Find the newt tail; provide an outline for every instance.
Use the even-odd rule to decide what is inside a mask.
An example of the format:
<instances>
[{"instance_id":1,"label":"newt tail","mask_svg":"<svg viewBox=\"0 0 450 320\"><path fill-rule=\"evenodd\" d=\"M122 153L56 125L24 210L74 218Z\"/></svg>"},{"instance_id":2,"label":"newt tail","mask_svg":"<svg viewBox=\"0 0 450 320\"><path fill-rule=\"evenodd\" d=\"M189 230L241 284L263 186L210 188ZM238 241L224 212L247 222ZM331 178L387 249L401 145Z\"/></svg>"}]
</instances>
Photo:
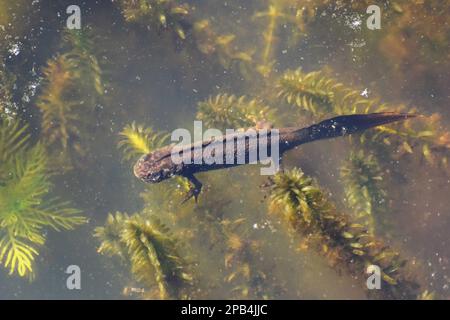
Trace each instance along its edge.
<instances>
[{"instance_id":1,"label":"newt tail","mask_svg":"<svg viewBox=\"0 0 450 320\"><path fill-rule=\"evenodd\" d=\"M134 167L134 173L136 177L147 183L158 183L176 175L185 177L190 180L192 186L185 201L194 196L196 202L203 184L193 175L197 173L227 168L249 163L250 154L257 154L259 162L263 160L257 150L260 139L265 138L268 149L272 150L270 135L267 130L257 129L253 137L258 143L252 144L246 133L239 133L244 136L244 140L239 140L239 134L226 135L184 146L166 146L142 156L136 163ZM379 126L415 117L417 115L404 113L385 112L380 113L345 115L331 118L305 128L294 127L282 128L278 130L279 142L279 157L285 152L300 145L319 140L334 138L364 131ZM225 161L211 164L205 157L205 151L215 144L224 148L223 160L227 155L236 161L232 163ZM181 155L188 154L188 162L175 163L172 158L172 154L175 149ZM244 163L237 161L240 152L244 152L246 161ZM223 146L231 144L233 148L227 149Z\"/></svg>"}]
</instances>

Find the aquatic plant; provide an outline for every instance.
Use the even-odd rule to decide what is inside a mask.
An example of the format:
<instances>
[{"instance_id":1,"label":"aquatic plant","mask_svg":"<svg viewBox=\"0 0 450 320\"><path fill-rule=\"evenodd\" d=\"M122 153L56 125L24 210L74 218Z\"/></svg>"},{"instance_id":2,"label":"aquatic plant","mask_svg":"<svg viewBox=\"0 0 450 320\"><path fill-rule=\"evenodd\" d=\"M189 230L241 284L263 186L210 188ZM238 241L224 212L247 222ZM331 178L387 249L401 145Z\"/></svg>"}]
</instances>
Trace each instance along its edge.
<instances>
[{"instance_id":1,"label":"aquatic plant","mask_svg":"<svg viewBox=\"0 0 450 320\"><path fill-rule=\"evenodd\" d=\"M186 40L188 36L188 32L191 33L190 42L191 46L187 47L191 49L194 48L209 57L213 57L224 69L229 70L233 68L237 69L247 80L253 69L252 62L253 51L249 50L241 50L237 48L236 41L236 35L229 33L221 34L214 29L209 19L202 19L196 20L192 19L191 9L188 4L173 0L121 0L119 3L124 17L126 21L136 23L146 27L150 30L165 31L169 31L177 35L177 39Z\"/></svg>"},{"instance_id":2,"label":"aquatic plant","mask_svg":"<svg viewBox=\"0 0 450 320\"><path fill-rule=\"evenodd\" d=\"M278 90L277 96L284 100L289 104L294 104L298 107L314 116L321 116L333 112L333 106L334 90L336 86L341 86L341 84L336 83L331 79L326 79L320 71L312 72L306 74L300 69L295 70L287 70L280 78L277 86Z\"/></svg>"},{"instance_id":3,"label":"aquatic plant","mask_svg":"<svg viewBox=\"0 0 450 320\"><path fill-rule=\"evenodd\" d=\"M344 186L346 200L349 206L356 215L356 220L364 225L372 235L381 227L384 231L387 223L386 216L388 209L386 201L387 191L384 189L383 176L380 165L373 154L367 154L362 150L357 151L352 151L349 156L341 167L340 173Z\"/></svg>"},{"instance_id":4,"label":"aquatic plant","mask_svg":"<svg viewBox=\"0 0 450 320\"><path fill-rule=\"evenodd\" d=\"M448 65L448 1L381 0L383 32L370 31L365 27L366 9L374 1L286 0L245 1L117 0L111 4L85 3L93 29L62 30L59 48L53 47L57 19L45 19L54 15L55 6L48 1L34 1L32 5L23 0L0 0L0 40L2 47L0 69L0 119L31 119L30 126L42 128L28 137L26 126L13 120L0 134L0 238L12 233L17 249L9 258L8 271L16 258L15 274L37 269L32 260L43 247L48 225L34 233L35 221L24 227L12 212L38 212L52 204L49 172L80 165L82 161L101 161L91 170L78 170L58 182L78 184L85 205L104 207L119 201L121 206L144 207L133 217L119 212L108 215L105 225L95 230L101 242L98 252L116 257L128 268L124 293L146 298L190 298L200 294L202 298L281 298L275 286L282 286L289 298L346 294L335 292L336 285L325 281L327 275L309 286L297 286L292 282L309 280L308 273L298 276L285 272L305 262L304 257L289 254L292 243L321 253L339 271L344 271L365 285L365 264L374 263L383 267L383 292L372 290L373 297L432 298L433 294L410 286L408 270L396 251L379 240L378 236L388 234L387 222L400 226L401 239L407 249L417 252L415 262L436 253L422 249L445 242L437 225L441 223L443 204L416 196L430 193L439 201L448 179L434 170L416 170L424 163L446 167L450 140L437 114L379 128L338 141L309 146L289 155L287 163L304 163L309 172L316 172L325 179L335 180L335 166L346 153L341 172L341 187L331 180L333 196L345 194L349 215L342 215L327 198L328 194L303 175L299 179L291 170L285 173L290 183L275 180L274 189L281 189L279 198L271 200L271 209L284 214L301 240L289 239L272 224L261 226L267 219L259 216L261 195L255 187L262 181L254 168L245 166L231 170L201 173L199 178L205 183L199 203L179 204L191 184L179 176L159 184L143 184L135 178L130 167L137 158L169 143L166 133L158 131L156 122L150 127L130 122L120 133L119 148L124 159L123 172L116 176L118 165L113 148L118 139L110 134L125 113L130 117L146 114L147 101L152 101L156 111L195 96L213 95L199 104L198 116L212 127L237 129L251 127L262 121L302 125L345 113L388 111L415 112L415 108L383 103L382 99L334 78L326 71L287 70L278 80L279 73L303 60L307 65L328 64L345 74L346 79L362 79L399 101L412 97L422 105L421 112L441 109L445 106ZM191 286L189 265L183 258L185 251L166 244L174 237L151 219L150 214L158 216L178 237L177 243L189 243L195 249L203 283ZM445 275L446 255L436 247L440 262L429 268L430 286L435 287ZM20 99L31 80L39 90L38 111ZM193 110L191 105L178 114L161 112L159 121L179 122ZM103 63L111 60L112 77L116 82L109 91ZM307 261L313 279L322 274L318 260ZM98 51L97 40L109 49L104 60ZM4 266L13 245L0 241L8 246L0 263ZM116 17L112 25L103 22L106 16ZM118 197L113 196L119 184L125 186ZM16 229L29 232L26 238L14 233ZM412 209L427 206L424 216ZM436 231L435 240L421 240ZM41 63L44 56L51 56L45 66ZM408 179L407 188L401 188L403 178ZM216 95L214 88L230 92ZM114 282L124 280L114 272ZM115 99L106 104L107 93ZM177 264L190 276L183 276ZM402 211L395 216L390 208ZM6 296L19 294L6 290ZM281 196L290 189L287 199ZM45 178L36 179L40 171ZM178 46L169 46L172 39Z\"/></svg>"},{"instance_id":5,"label":"aquatic plant","mask_svg":"<svg viewBox=\"0 0 450 320\"><path fill-rule=\"evenodd\" d=\"M70 96L73 88L73 80L75 76L75 65L73 61L62 55L61 55L48 62L47 66L43 69L44 79L43 90L36 105L42 113L42 135L47 146L52 150L57 150L68 157L69 152L69 148L78 152L84 152L80 140L80 118L79 114L75 109L80 107L79 103Z\"/></svg>"},{"instance_id":6,"label":"aquatic plant","mask_svg":"<svg viewBox=\"0 0 450 320\"><path fill-rule=\"evenodd\" d=\"M104 254L108 256L117 256L125 261L127 254L127 249L126 245L122 242L121 235L125 222L129 219L129 215L125 213L117 212L114 214L109 214L103 227L96 227L94 235L101 240L101 243L97 250L100 253Z\"/></svg>"},{"instance_id":7,"label":"aquatic plant","mask_svg":"<svg viewBox=\"0 0 450 320\"><path fill-rule=\"evenodd\" d=\"M305 7L302 3L297 3L287 0L269 0L267 9L266 11L256 12L253 17L256 20L263 21L261 24L265 31L262 33L263 41L260 59L256 68L263 77L268 78L273 71L276 60L274 58L277 46L280 39L279 32L280 27L289 32L289 40L287 44L288 47L298 41L298 40L305 30L303 11Z\"/></svg>"},{"instance_id":8,"label":"aquatic plant","mask_svg":"<svg viewBox=\"0 0 450 320\"><path fill-rule=\"evenodd\" d=\"M12 94L13 96L12 90L15 80L15 76L8 72L5 67L2 61L0 61L0 118L11 118L15 116L17 112L17 105L13 101Z\"/></svg>"},{"instance_id":9,"label":"aquatic plant","mask_svg":"<svg viewBox=\"0 0 450 320\"><path fill-rule=\"evenodd\" d=\"M49 179L47 164L47 158L44 146L40 143L31 146L29 135L26 131L28 127L17 122L10 122L0 119L0 155L1 159L0 166L0 263L9 270L10 275L16 273L22 277L26 276L32 279L34 274L34 259L39 253L39 247L45 244L45 229L49 228L58 231L63 229L70 230L76 226L85 223L86 219L80 215L80 210L71 208L69 203L48 195L53 185Z\"/></svg>"},{"instance_id":10,"label":"aquatic plant","mask_svg":"<svg viewBox=\"0 0 450 320\"><path fill-rule=\"evenodd\" d=\"M83 93L84 97L90 98L91 101L88 104L93 108L98 98L104 95L105 87L102 73L103 73L100 63L95 55L94 38L90 29L84 28L79 30L75 29L66 29L64 32L62 45L65 58L73 62L74 66L76 69L76 76L79 80L77 84L80 88L79 90Z\"/></svg>"},{"instance_id":11,"label":"aquatic plant","mask_svg":"<svg viewBox=\"0 0 450 320\"><path fill-rule=\"evenodd\" d=\"M56 162L64 170L70 169L80 162L76 160L85 159L89 138L83 133L94 125L95 108L100 98L104 93L104 84L101 69L98 61L93 53L93 40L87 31L69 30L64 32L62 45L65 52L57 55L47 62L47 66L43 68L43 87L36 104L42 115L42 120L41 124L43 139L52 156L52 161Z\"/></svg>"},{"instance_id":12,"label":"aquatic plant","mask_svg":"<svg viewBox=\"0 0 450 320\"><path fill-rule=\"evenodd\" d=\"M24 150L27 145L28 145L30 137L28 133L26 132L28 127L26 124L22 124L16 120L8 120L0 117L0 156L1 164L4 164L8 163L16 152L20 152Z\"/></svg>"},{"instance_id":13,"label":"aquatic plant","mask_svg":"<svg viewBox=\"0 0 450 320\"><path fill-rule=\"evenodd\" d=\"M118 146L122 151L126 160L130 160L135 159L140 156L151 152L167 144L168 144L170 135L164 132L156 132L151 128L138 125L133 121L130 125L126 125L122 131L119 134L121 138L118 143Z\"/></svg>"},{"instance_id":14,"label":"aquatic plant","mask_svg":"<svg viewBox=\"0 0 450 320\"><path fill-rule=\"evenodd\" d=\"M404 72L408 70L397 64L405 64L412 61L421 65L426 65L428 70L433 70L439 65L444 66L448 66L448 59L446 59L445 49L448 45L450 41L448 25L445 23L446 19L445 13L450 9L449 3L436 0L432 0L427 2L417 1L404 1L388 7L396 12L395 19L388 26L388 31L379 42L379 52L384 55L389 64L395 66L396 71ZM402 38L407 34L412 35L400 43L395 42ZM423 15L421 19L411 19L419 14ZM439 28L433 28L432 24L439 25Z\"/></svg>"},{"instance_id":15,"label":"aquatic plant","mask_svg":"<svg viewBox=\"0 0 450 320\"><path fill-rule=\"evenodd\" d=\"M133 274L137 275L138 279L147 281L148 277L149 266L151 265L154 272L154 276L155 280L158 284L161 299L170 297L183 298L187 297L182 291L183 287L189 286L194 279L185 266L186 263L182 257L177 253L178 245L168 233L168 229L156 221L152 224L137 216L128 222L122 236L129 249L132 265L132 270Z\"/></svg>"},{"instance_id":16,"label":"aquatic plant","mask_svg":"<svg viewBox=\"0 0 450 320\"><path fill-rule=\"evenodd\" d=\"M377 130L380 132L373 137L366 134L361 136L360 141L361 144L375 142L375 147L377 142L382 142L390 148L396 148L399 157L410 154L419 154L429 165L441 167L448 170L448 160L450 149L450 132L445 129L441 123L441 115L435 113L428 117L422 116L410 123L405 123L401 126L397 127L381 127Z\"/></svg>"},{"instance_id":17,"label":"aquatic plant","mask_svg":"<svg viewBox=\"0 0 450 320\"><path fill-rule=\"evenodd\" d=\"M97 227L94 234L102 242L97 252L111 256L119 256L130 265L130 270L136 280L150 290L150 295L145 298L176 299L183 299L188 298L189 288L194 280L187 262L179 253L180 245L170 233L168 228L153 216L149 217L142 213L129 216L125 214L117 213L109 216L104 227ZM152 289L156 286L156 296L153 296Z\"/></svg>"},{"instance_id":18,"label":"aquatic plant","mask_svg":"<svg viewBox=\"0 0 450 320\"><path fill-rule=\"evenodd\" d=\"M179 3L179 1L171 0L120 0L119 4L122 10L122 13L126 21L140 24L150 29L163 30L169 30L175 33L180 39L184 40L186 37L185 25L188 24L185 17L189 15L189 6L184 3Z\"/></svg>"},{"instance_id":19,"label":"aquatic plant","mask_svg":"<svg viewBox=\"0 0 450 320\"><path fill-rule=\"evenodd\" d=\"M295 105L303 112L312 116L316 119L326 116L360 113L380 112L389 110L392 111L404 111L405 106L399 105L394 106L383 103L377 98L370 99L362 95L362 91L345 85L327 74L326 72L320 70L306 73L301 68L294 70L287 70L280 78L277 85L277 93L278 97L290 105Z\"/></svg>"},{"instance_id":20,"label":"aquatic plant","mask_svg":"<svg viewBox=\"0 0 450 320\"><path fill-rule=\"evenodd\" d=\"M226 243L226 252L224 258L224 262L225 268L230 271L225 278L226 283L237 284L232 288L232 292L237 298L241 298L247 299L251 298L256 299L268 299L271 288L267 280L268 276L264 271L259 268L259 263L262 259L261 246L262 244L260 240L252 239L248 228L244 228L243 225L246 221L245 217L233 220L225 219L221 221Z\"/></svg>"},{"instance_id":21,"label":"aquatic plant","mask_svg":"<svg viewBox=\"0 0 450 320\"><path fill-rule=\"evenodd\" d=\"M197 119L202 120L206 127L212 128L225 129L235 128L233 129L254 127L259 121L274 121L274 112L259 99L250 99L245 96L237 97L234 95L220 94L213 97L209 97L208 100L198 103Z\"/></svg>"},{"instance_id":22,"label":"aquatic plant","mask_svg":"<svg viewBox=\"0 0 450 320\"><path fill-rule=\"evenodd\" d=\"M368 265L378 265L381 269L382 282L381 290L368 290L367 295L384 299L414 299L420 297L419 284L411 277L406 268L406 261L401 258L399 253L375 237L370 235L362 225L353 222L347 215L339 214L334 206L320 189L315 184L312 179L308 177L298 168L275 175L272 182L270 197L270 205L271 211L280 212L284 218L289 223L296 234L302 237L302 248L311 248L326 257L332 266L343 269L356 279L364 279L362 284L365 288L365 271Z\"/></svg>"},{"instance_id":23,"label":"aquatic plant","mask_svg":"<svg viewBox=\"0 0 450 320\"><path fill-rule=\"evenodd\" d=\"M261 61L261 65L258 67L258 71L265 77L269 75L272 70L274 62L273 59L273 48L275 39L275 35L278 24L277 25L277 20L283 13L279 12L275 1L275 4L270 4L267 12L261 12L256 14L254 18L259 18L263 17L269 20L267 24L266 30L263 34L265 45L262 55Z\"/></svg>"}]
</instances>

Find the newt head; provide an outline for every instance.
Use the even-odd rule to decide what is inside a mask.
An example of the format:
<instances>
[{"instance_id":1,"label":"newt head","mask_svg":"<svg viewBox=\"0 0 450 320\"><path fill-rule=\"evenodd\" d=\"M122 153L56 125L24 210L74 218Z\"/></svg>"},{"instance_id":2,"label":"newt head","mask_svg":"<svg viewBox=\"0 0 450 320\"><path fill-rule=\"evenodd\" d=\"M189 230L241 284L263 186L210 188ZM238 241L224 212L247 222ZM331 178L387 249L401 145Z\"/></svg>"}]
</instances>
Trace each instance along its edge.
<instances>
[{"instance_id":1,"label":"newt head","mask_svg":"<svg viewBox=\"0 0 450 320\"><path fill-rule=\"evenodd\" d=\"M170 151L166 152L165 148L163 148L151 153L141 156L135 164L133 170L135 176L141 180L147 183L157 183L167 179L177 174L181 167L173 163L170 156Z\"/></svg>"}]
</instances>

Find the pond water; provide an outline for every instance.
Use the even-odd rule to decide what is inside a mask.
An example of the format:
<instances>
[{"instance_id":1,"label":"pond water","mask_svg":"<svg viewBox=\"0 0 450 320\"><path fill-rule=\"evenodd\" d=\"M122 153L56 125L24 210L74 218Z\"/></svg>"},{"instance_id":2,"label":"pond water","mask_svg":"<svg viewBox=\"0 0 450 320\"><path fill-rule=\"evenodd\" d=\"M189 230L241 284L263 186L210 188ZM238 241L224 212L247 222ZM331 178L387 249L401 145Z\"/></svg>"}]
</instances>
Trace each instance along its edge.
<instances>
[{"instance_id":1,"label":"pond water","mask_svg":"<svg viewBox=\"0 0 450 320\"><path fill-rule=\"evenodd\" d=\"M450 148L449 84L450 80L448 15L450 8L448 1L211 0L132 0L100 1L0 0L0 299L257 299L356 299L377 298L400 299L408 297L447 299L449 294L450 171L446 164ZM170 143L170 132L181 127L194 131L194 120L203 120L203 127L222 130L254 127L258 122L271 123L274 128L304 127L338 115L389 111L418 114L416 118L353 135L304 145L283 155L283 172L275 177L260 176L259 166L249 165L197 174L204 187L196 204L193 198L181 205L190 183L179 176L157 184L147 184L134 177L133 165L140 156ZM381 267L381 290L368 290L366 268L369 264ZM330 215L343 225L327 223ZM356 223L366 231L354 231Z\"/></svg>"}]
</instances>

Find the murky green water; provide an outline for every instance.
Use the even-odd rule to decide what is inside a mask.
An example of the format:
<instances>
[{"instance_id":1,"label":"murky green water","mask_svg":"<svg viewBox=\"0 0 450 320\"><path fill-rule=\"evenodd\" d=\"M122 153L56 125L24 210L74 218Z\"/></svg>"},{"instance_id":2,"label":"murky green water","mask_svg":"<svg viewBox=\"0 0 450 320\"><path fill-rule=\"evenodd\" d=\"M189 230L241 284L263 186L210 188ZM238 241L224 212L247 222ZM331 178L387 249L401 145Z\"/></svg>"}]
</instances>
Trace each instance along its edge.
<instances>
[{"instance_id":1,"label":"murky green water","mask_svg":"<svg viewBox=\"0 0 450 320\"><path fill-rule=\"evenodd\" d=\"M445 1L329 1L325 0L207 1L144 0L100 1L1 1L0 5L1 81L0 100L0 299L105 299L178 298L229 299L233 298L308 299L349 299L422 297L448 298L449 169L446 161L450 149L449 118L449 3ZM308 125L340 114L397 111L415 113L425 116L358 135L308 144L283 156L283 166L292 185L288 188L269 182L256 165L198 174L204 186L197 205L191 200L181 206L187 181L173 179L152 185L134 178L132 167L139 156L171 141L162 136L178 128L193 129L193 121L200 118L206 126L221 129L251 127L261 120L273 123L275 128ZM365 268L372 263L382 268L382 294L367 289ZM295 185L293 168L300 168L319 189L320 199ZM77 4L81 11L81 29L68 31L66 7ZM66 269L72 265L79 266L81 289L68 289ZM366 24L372 15L365 10L374 3L381 9L380 29L370 30ZM346 218L344 228L325 222L328 215ZM380 256L385 246L399 254L400 258ZM274 193L280 189L288 195L281 201L274 200ZM350 228L353 223L367 230L367 237ZM119 221L106 219L117 212L128 214ZM402 286L410 280L421 288Z\"/></svg>"}]
</instances>

